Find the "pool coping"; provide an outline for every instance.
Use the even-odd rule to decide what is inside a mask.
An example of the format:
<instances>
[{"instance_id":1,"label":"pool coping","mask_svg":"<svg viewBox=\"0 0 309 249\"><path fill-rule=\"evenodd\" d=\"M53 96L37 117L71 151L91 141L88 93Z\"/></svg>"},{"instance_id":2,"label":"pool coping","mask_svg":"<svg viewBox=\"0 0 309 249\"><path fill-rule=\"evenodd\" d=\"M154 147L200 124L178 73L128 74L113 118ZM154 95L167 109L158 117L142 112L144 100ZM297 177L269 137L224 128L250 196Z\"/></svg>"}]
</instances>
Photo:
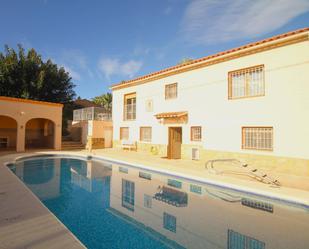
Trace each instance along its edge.
<instances>
[{"instance_id":1,"label":"pool coping","mask_svg":"<svg viewBox=\"0 0 309 249\"><path fill-rule=\"evenodd\" d=\"M180 178L186 180L221 188L223 189L235 191L243 193L248 195L252 195L263 198L270 199L275 201L287 203L293 205L300 206L304 208L309 210L309 192L307 191L300 190L282 187L278 188L272 188L268 185L269 186L260 186L260 188L256 188L249 186L245 186L241 184L235 184L218 180L209 179L204 177L201 177L190 174L178 172L174 170L164 169L153 166L138 163L134 163L122 160L118 160L114 158L105 156L97 155L93 155L85 153L84 154L71 152L61 151L55 152L45 152L47 151L29 155L25 156L25 155L16 157L15 161L33 157L52 156L59 156L70 157L78 159L87 160L93 159L94 160L102 160L111 163L115 163L134 168L147 170L152 172ZM292 192L297 193L305 193L307 198L301 197L297 197L297 195L292 195L283 192Z\"/></svg>"},{"instance_id":2,"label":"pool coping","mask_svg":"<svg viewBox=\"0 0 309 249\"><path fill-rule=\"evenodd\" d=\"M44 209L43 213L50 215L57 223L52 226L58 226L57 230L61 228L62 232L66 232L66 239L70 239L75 242L74 247L75 249L77 245L77 247L86 249L87 248L69 229L52 213L34 193L27 187L25 183L14 174L7 166L7 164L12 162L10 159L8 163L8 161L3 159L4 156L1 156L0 159L0 171L5 170L12 178L9 184L15 185L19 184L22 192L28 194L31 199L27 199L28 204L30 202L38 204L42 208ZM21 215L25 212L23 206L19 206L15 211L16 214ZM15 242L6 240L2 241L0 239L0 247L4 243L5 248L11 248L5 244L10 244ZM20 156L15 154L6 155L10 158L12 157L14 161L18 158L22 158L25 156L23 155ZM63 248L64 245L59 244L58 247L54 245L51 245L52 248ZM35 241L41 238L33 236L31 240ZM26 153L27 155L24 157L32 157L33 155ZM37 226L35 222L30 225ZM16 248L14 244L12 248ZM0 187L2 184L0 180ZM0 213L0 219L2 214ZM74 244L69 244L72 246ZM41 154L41 156L43 155L45 154ZM15 189L12 191L16 191Z\"/></svg>"}]
</instances>

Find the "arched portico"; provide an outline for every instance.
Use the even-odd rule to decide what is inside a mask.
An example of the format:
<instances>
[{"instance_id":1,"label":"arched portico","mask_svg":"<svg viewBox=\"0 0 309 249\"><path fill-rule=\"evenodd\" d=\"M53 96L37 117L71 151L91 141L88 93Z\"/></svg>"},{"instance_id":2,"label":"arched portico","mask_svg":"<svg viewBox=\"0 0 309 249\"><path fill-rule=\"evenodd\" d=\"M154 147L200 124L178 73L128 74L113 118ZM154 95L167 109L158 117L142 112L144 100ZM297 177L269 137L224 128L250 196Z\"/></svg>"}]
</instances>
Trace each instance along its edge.
<instances>
[{"instance_id":1,"label":"arched portico","mask_svg":"<svg viewBox=\"0 0 309 249\"><path fill-rule=\"evenodd\" d=\"M25 126L25 149L34 149L43 148L54 149L55 147L55 126L54 122L48 119L42 118L35 118L28 120Z\"/></svg>"},{"instance_id":2,"label":"arched portico","mask_svg":"<svg viewBox=\"0 0 309 249\"><path fill-rule=\"evenodd\" d=\"M17 121L11 117L4 115L0 115L0 150L16 150L17 138Z\"/></svg>"}]
</instances>

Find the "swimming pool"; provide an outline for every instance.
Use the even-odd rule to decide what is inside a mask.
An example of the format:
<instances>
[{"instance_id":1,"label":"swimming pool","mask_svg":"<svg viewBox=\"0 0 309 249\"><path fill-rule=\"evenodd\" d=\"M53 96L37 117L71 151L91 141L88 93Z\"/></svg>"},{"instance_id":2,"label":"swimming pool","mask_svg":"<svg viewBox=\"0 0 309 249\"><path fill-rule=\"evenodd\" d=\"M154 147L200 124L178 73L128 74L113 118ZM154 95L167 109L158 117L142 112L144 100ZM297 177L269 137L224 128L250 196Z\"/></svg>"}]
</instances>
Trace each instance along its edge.
<instances>
[{"instance_id":1,"label":"swimming pool","mask_svg":"<svg viewBox=\"0 0 309 249\"><path fill-rule=\"evenodd\" d=\"M89 160L60 156L46 156L19 160L9 167L59 220L88 248L204 248L215 249L219 248L236 249L309 249L309 209L303 206L294 205L240 192L228 190L175 176L159 174L152 171L100 160Z\"/></svg>"}]
</instances>

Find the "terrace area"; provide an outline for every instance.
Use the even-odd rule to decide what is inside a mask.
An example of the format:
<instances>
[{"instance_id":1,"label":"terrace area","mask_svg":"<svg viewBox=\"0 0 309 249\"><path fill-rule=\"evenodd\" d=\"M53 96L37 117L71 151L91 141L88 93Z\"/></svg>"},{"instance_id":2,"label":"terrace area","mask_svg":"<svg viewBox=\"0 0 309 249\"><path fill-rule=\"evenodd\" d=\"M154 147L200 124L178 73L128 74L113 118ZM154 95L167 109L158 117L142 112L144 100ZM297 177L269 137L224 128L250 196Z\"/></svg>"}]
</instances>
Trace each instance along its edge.
<instances>
[{"instance_id":1,"label":"terrace area","mask_svg":"<svg viewBox=\"0 0 309 249\"><path fill-rule=\"evenodd\" d=\"M88 108L77 109L73 111L73 121L88 121L92 120L101 121L110 121L112 120L112 116L111 112L105 110L105 108L99 107L86 107Z\"/></svg>"}]
</instances>

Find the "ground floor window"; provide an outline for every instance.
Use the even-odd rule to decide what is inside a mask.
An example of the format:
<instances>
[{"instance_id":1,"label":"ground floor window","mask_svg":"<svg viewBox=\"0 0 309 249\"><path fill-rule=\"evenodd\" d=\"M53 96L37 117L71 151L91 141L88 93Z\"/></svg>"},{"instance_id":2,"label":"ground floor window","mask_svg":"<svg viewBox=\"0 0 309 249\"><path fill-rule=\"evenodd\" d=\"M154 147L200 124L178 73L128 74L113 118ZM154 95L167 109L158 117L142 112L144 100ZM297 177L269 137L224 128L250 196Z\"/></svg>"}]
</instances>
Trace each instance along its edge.
<instances>
[{"instance_id":1,"label":"ground floor window","mask_svg":"<svg viewBox=\"0 0 309 249\"><path fill-rule=\"evenodd\" d=\"M150 127L140 127L140 141L147 142L151 142L152 136L152 128Z\"/></svg>"},{"instance_id":2,"label":"ground floor window","mask_svg":"<svg viewBox=\"0 0 309 249\"><path fill-rule=\"evenodd\" d=\"M242 148L245 149L266 150L273 150L273 127L242 127Z\"/></svg>"},{"instance_id":3,"label":"ground floor window","mask_svg":"<svg viewBox=\"0 0 309 249\"><path fill-rule=\"evenodd\" d=\"M163 227L168 230L172 232L176 233L176 217L167 213L164 212L163 215Z\"/></svg>"},{"instance_id":4,"label":"ground floor window","mask_svg":"<svg viewBox=\"0 0 309 249\"><path fill-rule=\"evenodd\" d=\"M128 140L129 138L129 128L127 127L120 127L120 140Z\"/></svg>"},{"instance_id":5,"label":"ground floor window","mask_svg":"<svg viewBox=\"0 0 309 249\"><path fill-rule=\"evenodd\" d=\"M200 126L192 126L191 129L191 141L201 141L202 137L202 127Z\"/></svg>"},{"instance_id":6,"label":"ground floor window","mask_svg":"<svg viewBox=\"0 0 309 249\"><path fill-rule=\"evenodd\" d=\"M261 241L255 239L242 234L241 234L229 229L228 232L228 249L265 249L265 243Z\"/></svg>"}]
</instances>

